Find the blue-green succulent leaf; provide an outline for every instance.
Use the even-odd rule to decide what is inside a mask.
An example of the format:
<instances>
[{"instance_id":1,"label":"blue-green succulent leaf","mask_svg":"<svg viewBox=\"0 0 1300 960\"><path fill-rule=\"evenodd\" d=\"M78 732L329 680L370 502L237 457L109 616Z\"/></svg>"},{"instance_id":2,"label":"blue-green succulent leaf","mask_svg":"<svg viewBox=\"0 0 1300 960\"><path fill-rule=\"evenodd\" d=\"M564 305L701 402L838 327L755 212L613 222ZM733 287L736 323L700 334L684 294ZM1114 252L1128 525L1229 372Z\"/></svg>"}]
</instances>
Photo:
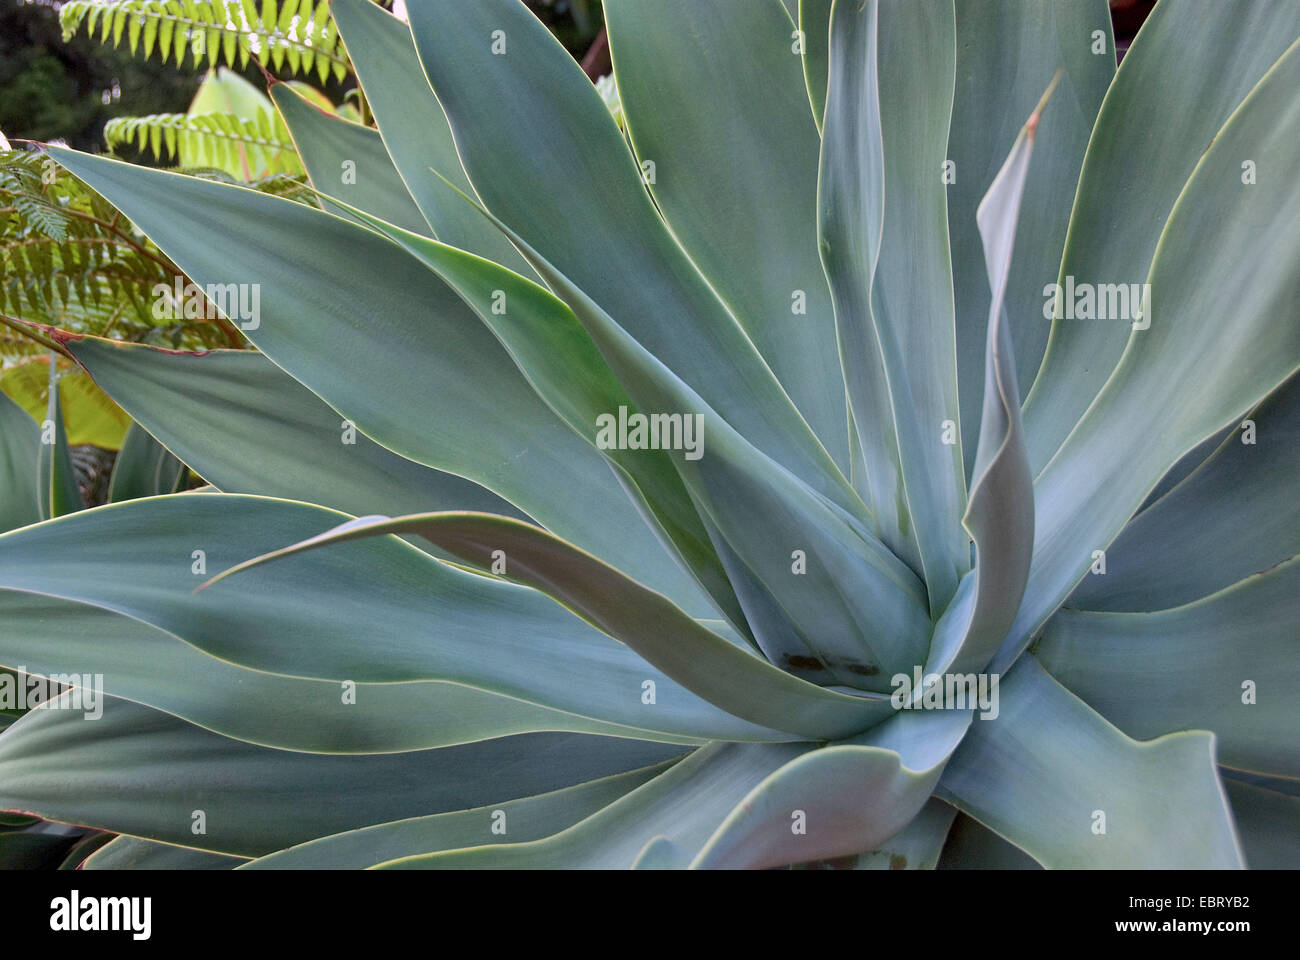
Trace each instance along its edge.
<instances>
[{"instance_id":1,"label":"blue-green succulent leaf","mask_svg":"<svg viewBox=\"0 0 1300 960\"><path fill-rule=\"evenodd\" d=\"M386 150L436 238L530 275L525 261L509 243L464 204L457 192L473 189L463 171L448 121L426 78L407 25L370 0L330 0L330 11L347 45L348 53L379 129ZM430 175L431 167L452 182ZM320 185L328 193L335 192Z\"/></svg>"},{"instance_id":2,"label":"blue-green succulent leaf","mask_svg":"<svg viewBox=\"0 0 1300 960\"><path fill-rule=\"evenodd\" d=\"M109 485L108 500L112 502L177 492L188 476L186 465L179 460L136 421L129 426L120 451L114 463Z\"/></svg>"},{"instance_id":3,"label":"blue-green succulent leaf","mask_svg":"<svg viewBox=\"0 0 1300 960\"><path fill-rule=\"evenodd\" d=\"M331 756L270 750L219 736L158 711L107 697L101 718L88 723L76 709L35 709L0 735L0 809L25 809L50 820L82 824L134 836L236 856L258 857L313 839L380 822L470 808L550 791L657 763L681 753L681 747L629 739L566 734L527 734L426 751L368 756ZM303 798L303 802L285 804L285 797Z\"/></svg>"},{"instance_id":4,"label":"blue-green succulent leaf","mask_svg":"<svg viewBox=\"0 0 1300 960\"><path fill-rule=\"evenodd\" d=\"M1057 85L1055 78L1024 126L976 213L985 254L988 281L993 293L986 325L985 397L969 502L963 521L975 544L976 569L962 581L955 599L937 625L929 656L933 663L940 655L947 661L936 671L962 673L983 668L1002 642L1014 620L1028 576L1034 537L1033 485L1022 428L1014 349L1005 301L1020 212L1038 126L1046 102Z\"/></svg>"},{"instance_id":5,"label":"blue-green succulent leaf","mask_svg":"<svg viewBox=\"0 0 1300 960\"><path fill-rule=\"evenodd\" d=\"M846 480L789 399L740 324L665 225L646 190L641 169L601 97L575 61L525 6L515 0L486 0L470 5L448 0L427 0L409 8L411 29L425 72L448 118L462 164L483 203L602 308L763 453L848 510L856 500Z\"/></svg>"},{"instance_id":6,"label":"blue-green succulent leaf","mask_svg":"<svg viewBox=\"0 0 1300 960\"><path fill-rule=\"evenodd\" d=\"M203 653L177 635L99 606L34 593L0 589L0 661L44 678L75 671L106 694L155 708L225 736L273 748L322 753L380 753L424 749L536 731L565 731L697 743L707 738L671 735L587 718L453 682L374 683L302 678L247 669Z\"/></svg>"},{"instance_id":7,"label":"blue-green succulent leaf","mask_svg":"<svg viewBox=\"0 0 1300 960\"><path fill-rule=\"evenodd\" d=\"M52 351L49 356L49 381L46 417L41 425L40 440L41 444L37 470L42 518L57 517L84 509L85 505L70 456L58 385L57 357Z\"/></svg>"},{"instance_id":8,"label":"blue-green succulent leaf","mask_svg":"<svg viewBox=\"0 0 1300 960\"><path fill-rule=\"evenodd\" d=\"M1122 304L1114 285L1142 284L1152 266L1165 223L1205 152L1246 97L1300 35L1300 6L1288 0L1238 0L1209 4L1194 0L1164 0L1154 8L1126 55L1102 104L1084 162L1058 277L1044 276L1043 311L1052 315L1052 328L1041 368L1027 396L1024 413L1032 467L1038 475L1082 418L1119 364L1136 318L1131 298L1127 316L1115 316ZM1215 211L1204 218L1206 236L1215 236L1224 209L1252 190L1271 192L1290 162L1281 158L1275 163L1261 140L1243 140L1234 149L1234 177L1214 182L1219 195ZM1154 292L1152 324L1169 323L1177 316L1171 295ZM1242 164L1247 160L1276 171L1271 175L1260 174L1258 185L1241 190ZM1221 235L1212 246L1239 263L1252 259ZM1189 268L1186 275L1213 282L1218 267ZM1062 287L1060 310L1056 310L1054 281ZM1105 300L1108 319L1100 319L1100 300ZM1187 204L1209 211L1197 198ZM1212 185L1203 178L1199 197ZM1197 305L1198 316L1216 315ZM1067 297L1073 277L1075 298Z\"/></svg>"},{"instance_id":9,"label":"blue-green succulent leaf","mask_svg":"<svg viewBox=\"0 0 1300 960\"><path fill-rule=\"evenodd\" d=\"M270 88L271 97L284 120L313 186L323 193L337 196L385 220L418 233L429 233L430 229L391 160L379 133L335 114L329 114L308 100L287 83L277 83ZM325 201L324 208L345 218L349 216L345 209Z\"/></svg>"},{"instance_id":10,"label":"blue-green succulent leaf","mask_svg":"<svg viewBox=\"0 0 1300 960\"><path fill-rule=\"evenodd\" d=\"M1002 671L1090 570L1104 570L1104 554L1165 472L1198 443L1244 415L1300 367L1300 325L1277 322L1300 300L1300 229L1300 180L1289 173L1300 161L1300 41L1282 57L1219 132L1188 181L1166 225L1152 264L1144 319L1131 330L1127 350L1102 392L1035 482L1035 543L1029 581L1017 620L993 667ZM1258 179L1242 172L1245 157L1257 157ZM1233 323L1206 323L1205 317L1233 317ZM1057 381L1055 389L1070 390L1068 381Z\"/></svg>"},{"instance_id":11,"label":"blue-green succulent leaf","mask_svg":"<svg viewBox=\"0 0 1300 960\"><path fill-rule=\"evenodd\" d=\"M1168 730L1196 728L1216 731L1219 762L1227 766L1300 779L1300 758L1293 744L1296 710L1293 692L1300 687L1300 646L1295 631L1300 618L1300 558L1293 558L1205 598L1172 609L1149 612L1089 612L1064 609L1046 624L1035 655L1060 682L1130 736L1147 738Z\"/></svg>"},{"instance_id":12,"label":"blue-green succulent leaf","mask_svg":"<svg viewBox=\"0 0 1300 960\"><path fill-rule=\"evenodd\" d=\"M42 520L41 501L37 477L37 467L41 452L41 427L17 404L0 391L0 532Z\"/></svg>"},{"instance_id":13,"label":"blue-green succulent leaf","mask_svg":"<svg viewBox=\"0 0 1300 960\"><path fill-rule=\"evenodd\" d=\"M253 860L241 869L362 869L405 857L489 844L530 842L557 833L592 815L671 767L673 760L660 764L622 773L544 794L471 809L384 823L315 840Z\"/></svg>"},{"instance_id":14,"label":"blue-green succulent leaf","mask_svg":"<svg viewBox=\"0 0 1300 960\"><path fill-rule=\"evenodd\" d=\"M80 869L87 870L217 870L231 869L247 861L243 858L213 853L188 847L161 843L128 836L118 836L85 860Z\"/></svg>"},{"instance_id":15,"label":"blue-green succulent leaf","mask_svg":"<svg viewBox=\"0 0 1300 960\"><path fill-rule=\"evenodd\" d=\"M798 756L767 777L732 811L692 862L695 868L762 868L843 856L877 847L905 828L926 803L948 759L972 720L969 711L898 713L889 721L847 743L835 744Z\"/></svg>"},{"instance_id":16,"label":"blue-green succulent leaf","mask_svg":"<svg viewBox=\"0 0 1300 960\"><path fill-rule=\"evenodd\" d=\"M822 129L829 69L829 30L833 0L798 0L798 29L802 32L803 52L802 58L805 83L814 119L820 133Z\"/></svg>"},{"instance_id":17,"label":"blue-green succulent leaf","mask_svg":"<svg viewBox=\"0 0 1300 960\"><path fill-rule=\"evenodd\" d=\"M331 545L397 533L421 535L474 568L540 590L610 636L615 637L688 690L734 716L765 726L777 720L785 731L813 740L848 736L892 715L888 699L881 696L852 696L820 688L780 670L686 616L666 598L643 587L616 570L535 526L486 514L442 513L400 518L362 518L302 542L254 558L223 572L211 582L223 581L243 571Z\"/></svg>"},{"instance_id":18,"label":"blue-green succulent leaf","mask_svg":"<svg viewBox=\"0 0 1300 960\"><path fill-rule=\"evenodd\" d=\"M636 0L606 0L604 7L612 60L630 141L639 160L654 162L656 174L648 188L673 234L725 302L842 471L849 471L846 412L833 313L826 281L818 256L816 202L819 137L811 117L793 23L778 0L726 0L707 4L678 0L649 4Z\"/></svg>"},{"instance_id":19,"label":"blue-green succulent leaf","mask_svg":"<svg viewBox=\"0 0 1300 960\"><path fill-rule=\"evenodd\" d=\"M208 576L255 555L304 540L352 518L324 508L287 501L209 493L129 501L4 534L0 542L0 587L46 594L114 610L170 632L211 655L251 669L343 683L453 682L627 728L634 737L643 725L674 737L782 739L786 736L739 720L678 685L631 650L530 588L484 577L441 562L397 538L376 538L290 559L194 594ZM653 707L643 700L647 681L657 690ZM811 687L824 700L838 695ZM118 549L121 541L134 545L128 554ZM736 655L759 660L732 646Z\"/></svg>"},{"instance_id":20,"label":"blue-green succulent leaf","mask_svg":"<svg viewBox=\"0 0 1300 960\"><path fill-rule=\"evenodd\" d=\"M973 467L985 387L984 348L991 295L977 227L976 210L1005 157L1006 145L1018 135L1022 123L1059 68L1062 72L1059 91L1042 120L1017 229L1016 255L1006 281L1005 300L1018 384L1031 385L1045 349L1051 324L1043 318L1043 285L1057 275L1077 178L1100 105L1116 70L1108 6L1104 0L1058 3L1012 0L990 4L976 0L956 0L957 66L952 125L949 132L947 177L956 318L957 358L961 408L962 445L968 477Z\"/></svg>"},{"instance_id":21,"label":"blue-green succulent leaf","mask_svg":"<svg viewBox=\"0 0 1300 960\"><path fill-rule=\"evenodd\" d=\"M684 867L733 808L770 773L811 748L804 744L712 744L701 748L659 776L590 817L547 838L527 843L483 846L397 860L382 866L397 869L626 869L653 853L659 867Z\"/></svg>"},{"instance_id":22,"label":"blue-green succulent leaf","mask_svg":"<svg viewBox=\"0 0 1300 960\"><path fill-rule=\"evenodd\" d=\"M51 147L58 160L121 209L199 285L242 283L251 317L240 325L262 352L374 440L408 459L479 482L547 526L661 589L692 602L699 590L663 549L600 456L553 415L525 382L504 350L450 289L421 265L366 229L298 203L244 188L187 177Z\"/></svg>"},{"instance_id":23,"label":"blue-green succulent leaf","mask_svg":"<svg viewBox=\"0 0 1300 960\"><path fill-rule=\"evenodd\" d=\"M258 352L220 349L200 354L180 353L86 337L69 341L68 350L91 373L97 384L140 424L220 491L299 499L354 515L406 513L432 509L470 509L523 517L511 504L469 480L403 458L352 429L338 413Z\"/></svg>"},{"instance_id":24,"label":"blue-green succulent leaf","mask_svg":"<svg viewBox=\"0 0 1300 960\"><path fill-rule=\"evenodd\" d=\"M943 166L952 107L955 42L952 4L883 3L837 5L832 13L830 67L819 186L819 208L822 255L832 289L848 393L865 461L865 479L882 538L906 559L912 560L911 539L927 584L931 614L937 617L954 594L959 577L970 567L969 543L958 522L966 502L960 446L952 282Z\"/></svg>"},{"instance_id":25,"label":"blue-green succulent leaf","mask_svg":"<svg viewBox=\"0 0 1300 960\"><path fill-rule=\"evenodd\" d=\"M997 832L1048 868L1239 868L1243 864L1226 798L1215 768L1214 735L1199 731L1172 733L1144 743L1128 738L1054 680L1031 658L1026 657L1001 681L998 716L974 720L966 737L946 767L936 794Z\"/></svg>"},{"instance_id":26,"label":"blue-green succulent leaf","mask_svg":"<svg viewBox=\"0 0 1300 960\"><path fill-rule=\"evenodd\" d=\"M1300 553L1300 499L1295 496L1296 477L1300 477L1300 375L1293 375L1240 423L1234 423L1215 450L1190 474L1130 522L1107 551L1106 575L1086 577L1068 600L1069 607L1106 611L1161 610L1195 601Z\"/></svg>"}]
</instances>

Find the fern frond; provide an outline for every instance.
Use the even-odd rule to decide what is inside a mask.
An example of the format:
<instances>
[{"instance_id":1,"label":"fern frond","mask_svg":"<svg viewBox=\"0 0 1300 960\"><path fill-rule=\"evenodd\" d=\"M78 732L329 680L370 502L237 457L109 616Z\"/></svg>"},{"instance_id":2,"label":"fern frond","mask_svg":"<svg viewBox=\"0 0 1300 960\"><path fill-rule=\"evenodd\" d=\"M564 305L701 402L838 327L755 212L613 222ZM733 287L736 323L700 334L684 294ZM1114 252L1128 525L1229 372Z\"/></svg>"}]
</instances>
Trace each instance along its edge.
<instances>
[{"instance_id":1,"label":"fern frond","mask_svg":"<svg viewBox=\"0 0 1300 960\"><path fill-rule=\"evenodd\" d=\"M278 116L262 110L257 117L248 118L226 113L182 114L169 113L111 119L104 127L105 142L112 150L124 144L134 144L141 152L150 153L159 161L174 160L186 167L209 166L245 170L249 179L278 173L301 174L303 170L293 143Z\"/></svg>"},{"instance_id":2,"label":"fern frond","mask_svg":"<svg viewBox=\"0 0 1300 960\"><path fill-rule=\"evenodd\" d=\"M211 321L159 321L153 317L154 287L161 282L170 286L182 272L146 239L134 232L129 222L114 207L75 178L67 175L52 158L40 153L13 149L0 152L0 315L68 330L120 339L194 348L231 345L230 336ZM0 362L45 351L44 347L7 324L0 333ZM277 182L293 179L281 174Z\"/></svg>"},{"instance_id":3,"label":"fern frond","mask_svg":"<svg viewBox=\"0 0 1300 960\"><path fill-rule=\"evenodd\" d=\"M262 0L260 7L252 0L67 0L59 11L65 41L73 37L84 24L87 34L94 37L99 26L98 41L120 46L124 33L130 52L149 58L155 51L164 63L170 58L182 66L188 51L194 69L213 67L219 62L234 68L244 68L251 57L263 66L281 70L287 60L291 74L317 74L323 84L332 75L341 82L352 69L325 0Z\"/></svg>"},{"instance_id":4,"label":"fern frond","mask_svg":"<svg viewBox=\"0 0 1300 960\"><path fill-rule=\"evenodd\" d=\"M67 216L60 204L47 195L47 187L54 182L56 175L42 159L32 153L10 150L0 154L0 192L12 206L12 212L23 219L32 229L59 242L67 236Z\"/></svg>"}]
</instances>

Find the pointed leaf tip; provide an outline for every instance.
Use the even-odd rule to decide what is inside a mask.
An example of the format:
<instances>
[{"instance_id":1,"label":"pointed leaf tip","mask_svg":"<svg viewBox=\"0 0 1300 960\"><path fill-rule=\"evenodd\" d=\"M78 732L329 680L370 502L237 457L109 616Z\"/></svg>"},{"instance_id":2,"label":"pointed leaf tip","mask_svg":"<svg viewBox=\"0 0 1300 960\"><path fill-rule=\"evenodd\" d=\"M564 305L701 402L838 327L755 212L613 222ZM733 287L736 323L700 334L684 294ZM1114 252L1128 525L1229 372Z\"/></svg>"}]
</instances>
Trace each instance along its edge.
<instances>
[{"instance_id":1,"label":"pointed leaf tip","mask_svg":"<svg viewBox=\"0 0 1300 960\"><path fill-rule=\"evenodd\" d=\"M1025 131L1028 137L1032 140L1035 134L1042 113L1064 74L1064 67L1057 69L1051 81L1025 124Z\"/></svg>"}]
</instances>

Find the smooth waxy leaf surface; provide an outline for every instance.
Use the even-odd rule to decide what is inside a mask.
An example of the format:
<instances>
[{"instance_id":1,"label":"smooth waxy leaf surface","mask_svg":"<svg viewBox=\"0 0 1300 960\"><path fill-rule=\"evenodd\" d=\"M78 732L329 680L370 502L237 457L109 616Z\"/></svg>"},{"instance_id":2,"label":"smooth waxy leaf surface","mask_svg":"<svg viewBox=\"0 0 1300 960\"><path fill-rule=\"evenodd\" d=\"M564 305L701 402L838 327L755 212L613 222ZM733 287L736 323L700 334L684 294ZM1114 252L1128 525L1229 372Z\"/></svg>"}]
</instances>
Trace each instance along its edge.
<instances>
[{"instance_id":1,"label":"smooth waxy leaf surface","mask_svg":"<svg viewBox=\"0 0 1300 960\"><path fill-rule=\"evenodd\" d=\"M1154 9L1124 58L1100 110L1083 166L1058 278L1064 287L1068 277L1092 287L1097 299L1107 298L1107 316L1117 314L1103 285L1141 284L1148 279L1165 223L1208 146L1222 136L1218 131L1300 34L1300 6L1285 0L1240 0L1206 5L1195 0L1164 1ZM1135 316L1085 320L1078 309L1071 320L1053 310L1052 330L1041 369L1024 402L1032 468L1039 474L1079 422L1121 360ZM1272 158L1262 139L1249 139L1218 153L1224 160L1221 180L1203 186L1185 206L1198 207L1211 236L1225 209L1254 189L1270 193L1269 180L1286 174L1260 175L1257 186L1242 191L1242 163L1247 159L1280 172L1288 161ZM1169 324L1187 304L1198 304L1198 296L1183 297L1152 289L1151 324ZM1220 235L1217 246L1237 263L1254 259ZM1203 267L1186 271L1208 284L1220 275ZM1218 191L1217 201L1202 201L1208 188ZM1261 273L1273 280L1287 277L1284 271ZM1058 281L1051 275L1039 279L1043 287ZM1203 316L1214 314L1201 304L1193 308Z\"/></svg>"},{"instance_id":2,"label":"smooth waxy leaf surface","mask_svg":"<svg viewBox=\"0 0 1300 960\"><path fill-rule=\"evenodd\" d=\"M464 173L445 114L429 86L407 25L369 0L331 0L330 11L347 43L348 52L388 153L436 238L517 270L529 271L524 261L508 242L464 205L456 190L472 190ZM438 171L441 177L430 175L430 170Z\"/></svg>"},{"instance_id":3,"label":"smooth waxy leaf surface","mask_svg":"<svg viewBox=\"0 0 1300 960\"><path fill-rule=\"evenodd\" d=\"M538 528L519 522L484 514L444 513L393 519L365 517L307 541L256 558L213 578L220 581L254 567L331 545L393 533L416 533L475 567L543 591L597 627L624 643L683 686L731 714L765 726L778 721L780 728L810 739L829 739L853 734L891 715L892 709L884 697L858 697L831 692L791 676L693 621L662 596L651 592L607 565Z\"/></svg>"},{"instance_id":4,"label":"smooth waxy leaf surface","mask_svg":"<svg viewBox=\"0 0 1300 960\"><path fill-rule=\"evenodd\" d=\"M598 92L574 61L525 6L512 0L487 0L469 6L447 0L430 0L409 9L411 29L425 72L449 120L461 162L483 204L603 308L650 353L666 364L754 445L821 493L848 505L852 497L844 478L794 407L745 332L665 226L646 191L638 165Z\"/></svg>"},{"instance_id":5,"label":"smooth waxy leaf surface","mask_svg":"<svg viewBox=\"0 0 1300 960\"><path fill-rule=\"evenodd\" d=\"M698 738L676 737L600 722L456 683L361 683L294 677L247 669L200 652L175 634L101 607L27 592L0 589L0 661L44 677L70 673L85 677L102 676L103 693L159 709L218 733L262 746L322 753L377 753L430 748L534 731L568 731L698 742Z\"/></svg>"},{"instance_id":6,"label":"smooth waxy leaf surface","mask_svg":"<svg viewBox=\"0 0 1300 960\"><path fill-rule=\"evenodd\" d=\"M365 868L406 857L482 845L532 841L554 834L593 814L672 766L670 762L584 783L539 796L527 797L491 806L382 824L308 842L251 862L245 869Z\"/></svg>"},{"instance_id":7,"label":"smooth waxy leaf surface","mask_svg":"<svg viewBox=\"0 0 1300 960\"><path fill-rule=\"evenodd\" d=\"M1018 220L1016 254L1006 281L1005 299L1017 381L1025 390L1033 383L1047 342L1051 322L1043 317L1043 287L1057 276L1076 184L1097 113L1116 70L1110 18L1105 0L1059 3L1017 0L989 4L978 0L956 0L956 84L945 171L948 191L963 449L968 476L973 469L985 387L984 347L992 292L981 251L976 211L1023 123L1059 68L1061 86L1041 120Z\"/></svg>"},{"instance_id":8,"label":"smooth waxy leaf surface","mask_svg":"<svg viewBox=\"0 0 1300 960\"><path fill-rule=\"evenodd\" d=\"M1300 779L1300 756L1287 745L1295 726L1295 702L1291 694L1300 682L1300 648L1294 627L1300 617L1300 559L1293 558L1206 598L1174 609L1143 613L1102 613L1062 610L1048 622L1034 654L1064 685L1131 736L1145 738L1170 730L1194 728L1214 730L1217 735L1219 761L1228 766Z\"/></svg>"},{"instance_id":9,"label":"smooth waxy leaf surface","mask_svg":"<svg viewBox=\"0 0 1300 960\"><path fill-rule=\"evenodd\" d=\"M329 756L270 750L222 737L156 711L124 701L107 700L102 718L87 722L77 710L55 709L34 710L0 736L0 808L33 811L47 819L80 823L151 839L239 856L258 857L315 838L395 819L469 808L540 793L657 763L683 748L635 740L563 734L531 734L421 752L372 756ZM205 835L192 831L194 810L205 813Z\"/></svg>"},{"instance_id":10,"label":"smooth waxy leaf surface","mask_svg":"<svg viewBox=\"0 0 1300 960\"><path fill-rule=\"evenodd\" d=\"M1295 478L1300 475L1300 376L1294 375L1239 424L1234 424L1215 451L1188 476L1135 518L1107 550L1107 574L1085 578L1070 598L1068 606L1091 610L1118 611L1158 610L1193 602L1300 553L1300 498L1295 497Z\"/></svg>"},{"instance_id":11,"label":"smooth waxy leaf surface","mask_svg":"<svg viewBox=\"0 0 1300 960\"><path fill-rule=\"evenodd\" d=\"M170 869L193 870L198 869L211 870L231 869L246 861L245 858L232 857L186 847L160 843L127 836L119 836L87 858L80 868L84 870L161 870Z\"/></svg>"},{"instance_id":12,"label":"smooth waxy leaf surface","mask_svg":"<svg viewBox=\"0 0 1300 960\"><path fill-rule=\"evenodd\" d=\"M380 444L407 458L481 483L545 525L689 603L698 590L666 554L597 453L570 432L533 393L501 347L451 290L426 269L366 229L300 204L252 191L53 148L57 159L129 215L197 283L244 284L249 301L257 291L260 316L245 322L246 333L269 358ZM190 222L204 222L205 231L191 230Z\"/></svg>"},{"instance_id":13,"label":"smooth waxy leaf surface","mask_svg":"<svg viewBox=\"0 0 1300 960\"><path fill-rule=\"evenodd\" d=\"M400 457L353 429L325 403L258 352L218 350L200 354L177 353L87 337L70 341L67 348L135 420L221 491L304 500L353 514L398 513L435 507L473 509L522 517L511 504L472 482Z\"/></svg>"},{"instance_id":14,"label":"smooth waxy leaf surface","mask_svg":"<svg viewBox=\"0 0 1300 960\"><path fill-rule=\"evenodd\" d=\"M670 736L775 739L789 736L739 720L684 689L631 650L530 588L487 578L450 566L395 538L377 538L284 561L197 594L193 592L208 576L248 558L306 539L349 519L346 515L301 503L212 493L129 501L6 534L0 542L0 586L91 604L134 617L176 635L209 654L252 669L335 682L390 683L436 680L461 684L628 728L634 736L644 723ZM658 696L653 707L642 701L644 683L653 682ZM466 717L471 729L476 716L493 724L500 721L486 708ZM129 555L117 548L122 541L134 544Z\"/></svg>"},{"instance_id":15,"label":"smooth waxy leaf surface","mask_svg":"<svg viewBox=\"0 0 1300 960\"><path fill-rule=\"evenodd\" d=\"M937 794L1003 836L1048 868L1229 868L1242 866L1228 806L1214 766L1214 736L1204 732L1176 732L1142 743L1125 736L1049 676L1032 658L1025 658L1000 684L1000 713L995 719L976 719L943 774Z\"/></svg>"},{"instance_id":16,"label":"smooth waxy leaf surface","mask_svg":"<svg viewBox=\"0 0 1300 960\"><path fill-rule=\"evenodd\" d=\"M804 745L752 744L712 744L698 750L666 772L587 819L545 839L522 844L490 845L393 861L385 867L403 869L624 869L638 862L645 852L655 861L641 866L684 868L736 804L769 773L810 748ZM645 850L652 842L657 849Z\"/></svg>"},{"instance_id":17,"label":"smooth waxy leaf surface","mask_svg":"<svg viewBox=\"0 0 1300 960\"><path fill-rule=\"evenodd\" d=\"M37 482L37 467L41 446L41 428L24 410L6 396L0 393L0 532L41 520L39 492Z\"/></svg>"},{"instance_id":18,"label":"smooth waxy leaf surface","mask_svg":"<svg viewBox=\"0 0 1300 960\"><path fill-rule=\"evenodd\" d=\"M128 430L114 465L109 487L108 500L113 502L176 492L187 476L186 466L135 421Z\"/></svg>"},{"instance_id":19,"label":"smooth waxy leaf surface","mask_svg":"<svg viewBox=\"0 0 1300 960\"><path fill-rule=\"evenodd\" d=\"M271 96L287 125L313 186L323 193L339 196L353 204L405 229L423 233L430 230L388 155L380 135L375 131L320 109L287 84L279 83L271 87ZM325 208L346 217L345 209L326 202Z\"/></svg>"},{"instance_id":20,"label":"smooth waxy leaf surface","mask_svg":"<svg viewBox=\"0 0 1300 960\"><path fill-rule=\"evenodd\" d=\"M952 603L937 625L929 652L933 671L939 658L946 660L941 669L958 673L982 669L1004 639L1020 603L1030 567L1034 526L1033 481L1029 466L1022 424L1013 344L1005 300L1019 217L1037 130L1044 106L1057 84L1053 81L1019 134L1006 161L978 209L978 222L986 260L988 280L993 292L987 326L985 396L970 499L963 521L975 544L976 566L973 575L963 580ZM961 634L960 646L953 650L954 634Z\"/></svg>"},{"instance_id":21,"label":"smooth waxy leaf surface","mask_svg":"<svg viewBox=\"0 0 1300 960\"><path fill-rule=\"evenodd\" d=\"M809 114L801 57L796 53L790 16L777 0L731 0L703 5L686 0L648 4L634 0L609 0L604 7L614 69L629 136L639 160L654 162L656 177L648 188L674 235L716 289L841 469L849 470L845 403L831 302L817 251L816 198L819 137Z\"/></svg>"},{"instance_id":22,"label":"smooth waxy leaf surface","mask_svg":"<svg viewBox=\"0 0 1300 960\"><path fill-rule=\"evenodd\" d=\"M1300 366L1300 326L1277 322L1300 297L1300 273L1293 269L1300 256L1300 181L1287 172L1300 163L1300 102L1293 95L1300 82L1300 46L1293 46L1256 88L1209 146L1171 214L1152 265L1150 327L1132 331L1124 357L1089 411L1035 482L1035 545L1029 581L1018 618L993 667L1001 671L1097 561L1094 551L1106 550L1168 469L1193 447L1252 408ZM1259 183L1242 183L1242 156L1259 156ZM1232 324L1206 322L1206 317L1232 317Z\"/></svg>"}]
</instances>

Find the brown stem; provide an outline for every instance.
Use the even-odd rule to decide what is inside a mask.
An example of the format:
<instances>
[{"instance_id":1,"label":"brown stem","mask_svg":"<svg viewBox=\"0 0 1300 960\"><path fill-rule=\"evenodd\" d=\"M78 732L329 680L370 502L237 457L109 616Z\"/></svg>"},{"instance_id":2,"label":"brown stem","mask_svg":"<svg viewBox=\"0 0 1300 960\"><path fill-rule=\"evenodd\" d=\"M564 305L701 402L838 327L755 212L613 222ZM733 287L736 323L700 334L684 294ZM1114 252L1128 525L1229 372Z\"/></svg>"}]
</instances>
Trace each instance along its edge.
<instances>
[{"instance_id":1,"label":"brown stem","mask_svg":"<svg viewBox=\"0 0 1300 960\"><path fill-rule=\"evenodd\" d=\"M75 362L75 358L58 338L49 334L56 333L63 333L55 328L40 324L36 324L0 313L0 323L12 329L24 337L41 344L46 347Z\"/></svg>"},{"instance_id":2,"label":"brown stem","mask_svg":"<svg viewBox=\"0 0 1300 960\"><path fill-rule=\"evenodd\" d=\"M602 29L581 61L581 67L588 77L594 82L601 77L611 72L612 65L606 29Z\"/></svg>"}]
</instances>

